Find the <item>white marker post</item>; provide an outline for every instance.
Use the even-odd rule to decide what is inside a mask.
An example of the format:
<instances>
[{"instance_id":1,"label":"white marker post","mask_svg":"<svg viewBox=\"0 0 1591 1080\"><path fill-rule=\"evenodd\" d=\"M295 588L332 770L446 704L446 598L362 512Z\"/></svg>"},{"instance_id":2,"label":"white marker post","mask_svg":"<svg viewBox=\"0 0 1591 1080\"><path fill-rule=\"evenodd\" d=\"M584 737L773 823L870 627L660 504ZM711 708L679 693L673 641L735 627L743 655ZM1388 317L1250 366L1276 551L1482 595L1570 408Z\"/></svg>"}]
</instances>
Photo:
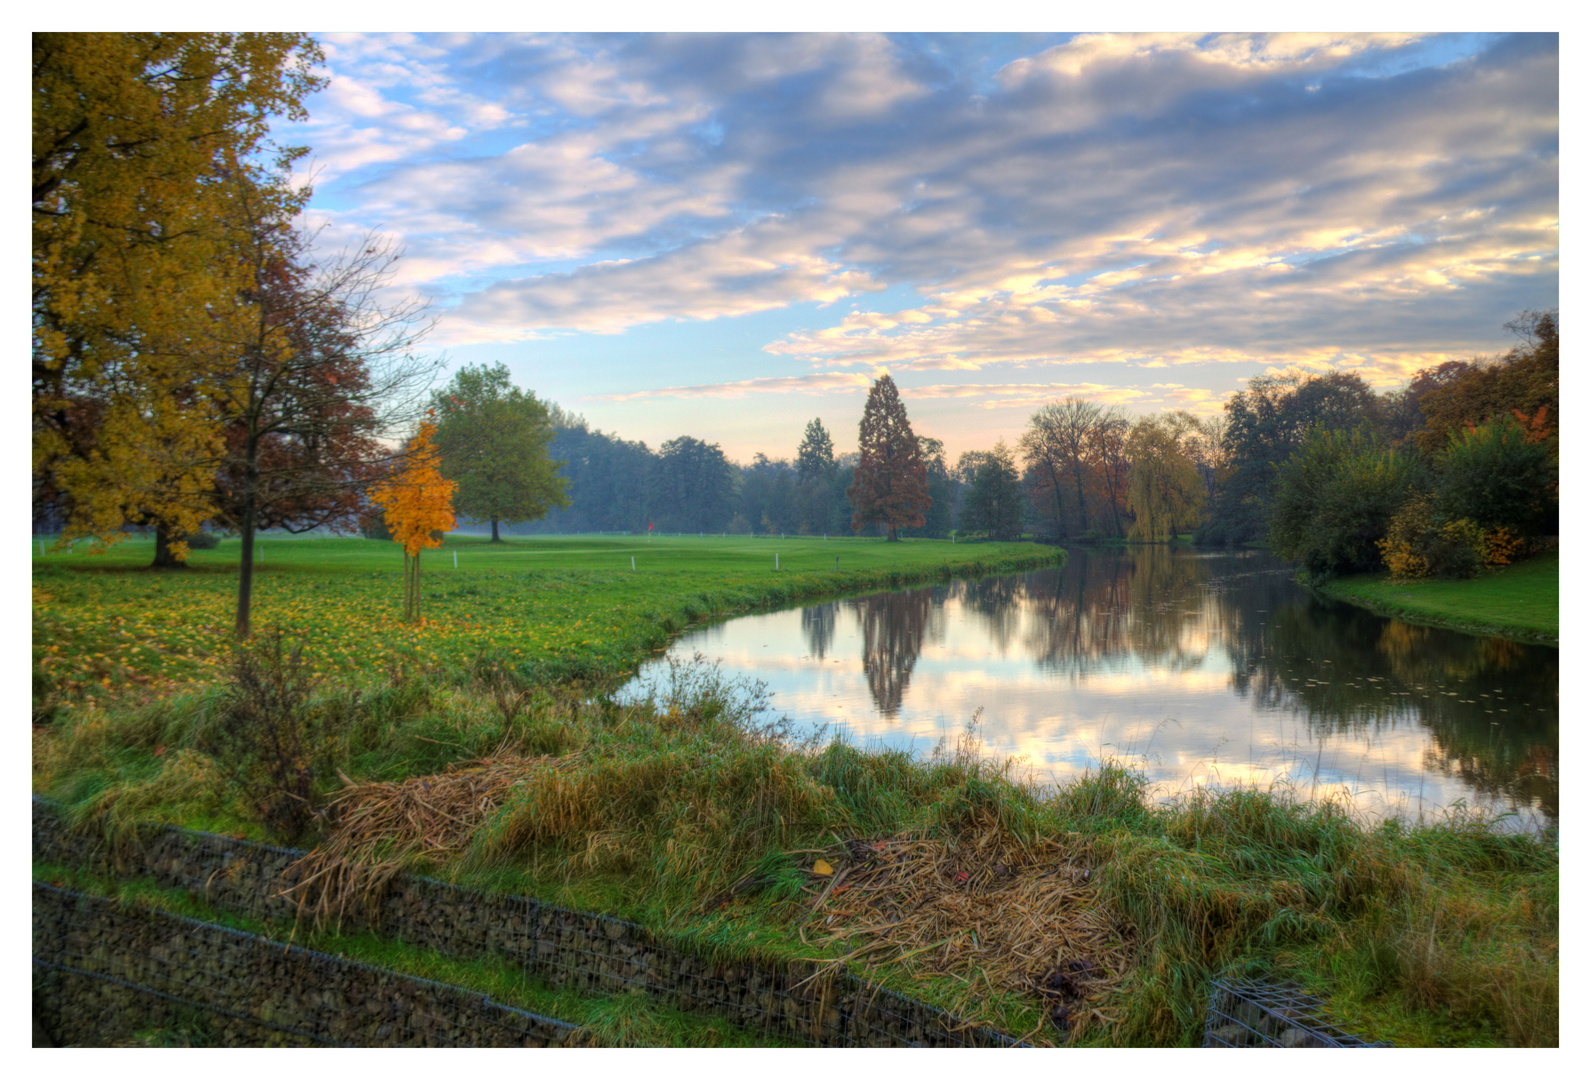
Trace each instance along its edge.
<instances>
[{"instance_id":1,"label":"white marker post","mask_svg":"<svg viewBox=\"0 0 1591 1080\"><path fill-rule=\"evenodd\" d=\"M456 550L453 553L453 558L454 568L457 569L458 567L458 554Z\"/></svg>"},{"instance_id":2,"label":"white marker post","mask_svg":"<svg viewBox=\"0 0 1591 1080\"><path fill-rule=\"evenodd\" d=\"M779 556L776 552L776 572L779 568Z\"/></svg>"},{"instance_id":3,"label":"white marker post","mask_svg":"<svg viewBox=\"0 0 1591 1080\"><path fill-rule=\"evenodd\" d=\"M632 554L631 563L632 561L632 571L636 570L635 563L635 558Z\"/></svg>"}]
</instances>

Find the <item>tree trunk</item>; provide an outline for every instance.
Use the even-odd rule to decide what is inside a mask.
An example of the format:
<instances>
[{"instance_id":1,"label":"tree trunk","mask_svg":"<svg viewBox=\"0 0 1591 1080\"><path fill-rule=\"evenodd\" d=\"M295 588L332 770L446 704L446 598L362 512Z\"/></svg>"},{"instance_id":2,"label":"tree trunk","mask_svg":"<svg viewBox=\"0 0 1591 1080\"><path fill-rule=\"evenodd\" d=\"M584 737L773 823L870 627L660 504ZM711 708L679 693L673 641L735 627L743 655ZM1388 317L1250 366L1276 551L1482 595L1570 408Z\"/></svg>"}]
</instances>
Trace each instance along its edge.
<instances>
[{"instance_id":1,"label":"tree trunk","mask_svg":"<svg viewBox=\"0 0 1591 1080\"><path fill-rule=\"evenodd\" d=\"M251 631L250 623L255 535L253 506L245 505L240 524L241 554L235 633L238 640L248 639Z\"/></svg>"},{"instance_id":2,"label":"tree trunk","mask_svg":"<svg viewBox=\"0 0 1591 1080\"><path fill-rule=\"evenodd\" d=\"M494 518L491 521L492 530L491 543L502 543L499 533L499 524L498 519Z\"/></svg>"},{"instance_id":3,"label":"tree trunk","mask_svg":"<svg viewBox=\"0 0 1591 1080\"><path fill-rule=\"evenodd\" d=\"M256 495L258 488L257 448L252 442L247 446L243 480L240 521L241 554L235 635L239 641L249 638L251 631L251 612L256 516Z\"/></svg>"},{"instance_id":4,"label":"tree trunk","mask_svg":"<svg viewBox=\"0 0 1591 1080\"><path fill-rule=\"evenodd\" d=\"M155 536L155 552L151 568L159 570L172 569L188 569L187 564L176 559L171 550L171 544L173 539L165 525L157 524Z\"/></svg>"}]
</instances>

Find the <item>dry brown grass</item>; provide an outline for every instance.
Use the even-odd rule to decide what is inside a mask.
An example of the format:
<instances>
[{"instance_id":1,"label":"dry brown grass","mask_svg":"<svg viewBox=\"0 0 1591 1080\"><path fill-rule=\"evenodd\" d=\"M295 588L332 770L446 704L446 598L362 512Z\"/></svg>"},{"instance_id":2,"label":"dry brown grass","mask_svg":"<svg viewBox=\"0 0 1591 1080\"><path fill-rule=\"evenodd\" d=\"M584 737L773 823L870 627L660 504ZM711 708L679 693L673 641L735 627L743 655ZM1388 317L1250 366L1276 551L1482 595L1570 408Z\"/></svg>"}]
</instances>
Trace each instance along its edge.
<instances>
[{"instance_id":1,"label":"dry brown grass","mask_svg":"<svg viewBox=\"0 0 1591 1080\"><path fill-rule=\"evenodd\" d=\"M808 887L817 896L798 931L804 943L848 949L838 962L866 969L885 964L918 978L949 977L966 987L953 1011L973 1019L981 1015L980 1001L996 990L1038 1002L1044 1019L1026 1037L1042 1044L1077 1037L1090 1025L1115 1021L1106 1004L1133 964L1132 934L1101 905L1091 868L1080 847L1054 840L1023 846L992 820L972 824L955 838L900 837L869 843L855 840L822 853L835 872Z\"/></svg>"},{"instance_id":2,"label":"dry brown grass","mask_svg":"<svg viewBox=\"0 0 1591 1080\"><path fill-rule=\"evenodd\" d=\"M457 763L440 774L393 783L348 784L327 804L327 817L335 824L331 835L290 869L297 872L297 882L282 893L298 902L301 913L312 914L317 929L340 919L351 907L378 902L386 883L421 856L443 863L464 854L479 826L497 812L509 790L533 772L567 766L567 759L508 755Z\"/></svg>"}]
</instances>

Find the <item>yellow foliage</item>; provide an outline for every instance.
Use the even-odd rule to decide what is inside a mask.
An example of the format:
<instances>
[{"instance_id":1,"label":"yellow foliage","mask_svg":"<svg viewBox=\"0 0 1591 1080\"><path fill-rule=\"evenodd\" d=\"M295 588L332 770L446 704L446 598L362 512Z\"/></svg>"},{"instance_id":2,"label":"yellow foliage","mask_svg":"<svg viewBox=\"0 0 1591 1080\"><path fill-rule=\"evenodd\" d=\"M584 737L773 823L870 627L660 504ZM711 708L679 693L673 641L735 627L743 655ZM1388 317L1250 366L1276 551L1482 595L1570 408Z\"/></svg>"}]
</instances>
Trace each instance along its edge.
<instances>
[{"instance_id":1,"label":"yellow foliage","mask_svg":"<svg viewBox=\"0 0 1591 1080\"><path fill-rule=\"evenodd\" d=\"M434 539L431 533L449 531L456 524L451 502L457 486L455 482L443 478L439 470L440 456L432 442L436 429L435 422L426 421L411 444L404 467L395 477L376 484L368 493L373 502L382 507L392 539L403 546L406 555L416 558L422 549L440 547L440 540Z\"/></svg>"}]
</instances>

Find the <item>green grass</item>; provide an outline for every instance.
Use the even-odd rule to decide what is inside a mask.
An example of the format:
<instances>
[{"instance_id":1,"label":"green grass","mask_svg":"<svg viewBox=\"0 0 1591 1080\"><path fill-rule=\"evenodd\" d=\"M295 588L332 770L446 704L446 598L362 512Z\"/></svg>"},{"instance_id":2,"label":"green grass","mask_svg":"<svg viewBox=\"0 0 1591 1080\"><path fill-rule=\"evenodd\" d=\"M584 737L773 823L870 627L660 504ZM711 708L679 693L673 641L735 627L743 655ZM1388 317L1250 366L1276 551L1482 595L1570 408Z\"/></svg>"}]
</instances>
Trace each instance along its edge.
<instances>
[{"instance_id":1,"label":"green grass","mask_svg":"<svg viewBox=\"0 0 1591 1080\"><path fill-rule=\"evenodd\" d=\"M1319 588L1324 594L1408 621L1469 632L1556 644L1559 636L1559 557L1556 551L1521 561L1470 580L1398 582L1383 574L1362 574L1336 579Z\"/></svg>"},{"instance_id":2,"label":"green grass","mask_svg":"<svg viewBox=\"0 0 1591 1080\"><path fill-rule=\"evenodd\" d=\"M320 751L361 782L431 775L452 762L497 752L554 755L559 765L529 769L499 811L474 830L464 859L440 865L413 855L410 868L471 885L629 917L725 957L813 958L796 934L808 901L787 894L799 879L786 852L909 832L972 845L994 829L1023 843L1053 838L1087 854L1111 917L1134 929L1139 955L1110 1027L1092 1026L1084 1040L1113 1045L1191 1045L1198 1040L1209 977L1226 972L1282 972L1326 996L1352 1031L1409 1045L1537 1045L1557 1042L1558 851L1552 838L1501 835L1462 815L1433 828L1365 827L1332 806L1296 804L1279 791L1192 795L1172 807L1147 803L1141 775L1113 763L1059 792L1027 785L1007 766L961 750L929 760L844 746L790 746L767 728L754 693L725 684L712 670L683 666L644 703L614 701L616 680L689 621L817 595L1004 568L1056 557L1032 546L839 541L540 539L495 550L473 541L428 554L431 624L417 631L397 623L399 567L390 543L268 540L259 627L279 619L309 643L308 657L325 678L305 711L322 733ZM248 806L205 750L205 735L226 713L226 632L233 574L223 548L186 575L145 572L135 551L97 558L44 556L35 572L35 691L55 696L48 725L34 727L33 790L62 801L79 826L107 831L149 819L264 838ZM906 966L857 973L1019 1035L1038 1026L1031 997L969 990L979 984ZM77 694L53 686L61 642L92 641L126 673L161 673L170 683ZM754 869L784 883L711 912L704 903ZM207 653L182 680L165 670L197 623ZM611 1033L628 1003L608 1001ZM323 792L339 783L320 771Z\"/></svg>"},{"instance_id":3,"label":"green grass","mask_svg":"<svg viewBox=\"0 0 1591 1080\"><path fill-rule=\"evenodd\" d=\"M540 537L493 545L480 538L454 537L422 556L422 626L402 621L402 553L395 543L348 538L266 538L255 578L252 623L257 630L279 625L310 647L319 672L346 681L390 681L396 670L456 670L486 652L543 680L610 680L624 676L686 624L823 595L891 588L915 581L1005 571L1054 563L1059 551L1032 545L802 538ZM231 656L239 541L191 554L189 571L149 571L153 541L128 540L103 554L34 553L33 652L35 698L47 697L46 710L92 699L102 704L150 688L163 692L211 684Z\"/></svg>"}]
</instances>

